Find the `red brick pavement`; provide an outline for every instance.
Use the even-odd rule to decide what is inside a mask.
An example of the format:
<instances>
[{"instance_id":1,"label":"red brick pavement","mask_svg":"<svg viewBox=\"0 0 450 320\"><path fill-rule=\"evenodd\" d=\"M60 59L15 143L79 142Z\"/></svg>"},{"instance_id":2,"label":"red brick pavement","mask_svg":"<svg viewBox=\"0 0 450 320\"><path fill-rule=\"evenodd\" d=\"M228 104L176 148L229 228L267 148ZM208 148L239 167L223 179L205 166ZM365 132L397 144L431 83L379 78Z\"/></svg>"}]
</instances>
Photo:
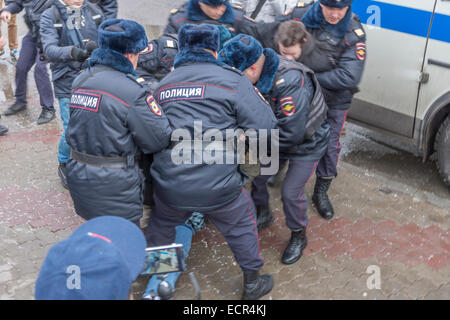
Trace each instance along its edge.
<instances>
[{"instance_id":1,"label":"red brick pavement","mask_svg":"<svg viewBox=\"0 0 450 320\"><path fill-rule=\"evenodd\" d=\"M329 222L317 216L312 216L307 229L308 245L304 252L304 256L311 256L322 252L330 259L334 259L340 256L348 255L354 260L359 260L367 258L376 258L380 264L385 264L393 261L402 263L408 266L412 266L424 263L436 270L443 268L450 265L450 237L449 232L443 230L436 226L422 228L415 224L411 223L403 225L398 225L394 221L388 220L376 223L366 218L355 221L351 221L344 217L334 218ZM285 226L283 216L279 211L275 211L276 220L274 224L260 233L260 243L261 249L276 248L280 255L284 250L290 237L290 232ZM195 234L193 242L206 241L209 246L214 246L225 242L224 237L209 223L208 227Z\"/></svg>"},{"instance_id":2,"label":"red brick pavement","mask_svg":"<svg viewBox=\"0 0 450 320\"><path fill-rule=\"evenodd\" d=\"M376 223L369 219L365 218L352 222L345 217L334 218L329 222L317 216L311 216L307 231L308 243L304 255L309 257L322 251L330 260L347 254L354 260L369 258L375 258L382 264L393 262L400 262L408 266L424 263L436 270L443 268L450 265L450 234L436 226L422 228L413 223L398 225L394 221L388 220ZM42 191L34 189L21 189L17 187L13 187L0 190L0 218L7 223L10 227L24 224L28 224L34 228L49 226L53 232L69 228L74 229L84 221L74 213L72 201L68 192ZM290 231L285 227L284 218L279 211L275 211L276 221L270 228L263 230L260 234L260 249L275 248L281 255L290 237ZM224 237L209 223L206 228L197 233L194 238L194 243L204 240L210 247L225 243Z\"/></svg>"}]
</instances>

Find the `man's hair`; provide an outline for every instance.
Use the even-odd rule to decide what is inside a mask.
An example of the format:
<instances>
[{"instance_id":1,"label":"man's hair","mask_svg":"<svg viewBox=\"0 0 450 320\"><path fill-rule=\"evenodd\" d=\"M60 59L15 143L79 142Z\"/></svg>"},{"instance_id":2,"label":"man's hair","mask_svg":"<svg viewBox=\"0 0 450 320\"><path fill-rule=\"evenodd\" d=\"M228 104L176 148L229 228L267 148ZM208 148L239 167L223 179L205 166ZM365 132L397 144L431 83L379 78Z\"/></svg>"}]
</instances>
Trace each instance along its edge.
<instances>
[{"instance_id":1,"label":"man's hair","mask_svg":"<svg viewBox=\"0 0 450 320\"><path fill-rule=\"evenodd\" d=\"M280 24L274 38L276 45L280 44L285 47L290 47L297 44L303 45L306 41L306 39L310 36L302 22L293 20L289 20L284 22Z\"/></svg>"}]
</instances>

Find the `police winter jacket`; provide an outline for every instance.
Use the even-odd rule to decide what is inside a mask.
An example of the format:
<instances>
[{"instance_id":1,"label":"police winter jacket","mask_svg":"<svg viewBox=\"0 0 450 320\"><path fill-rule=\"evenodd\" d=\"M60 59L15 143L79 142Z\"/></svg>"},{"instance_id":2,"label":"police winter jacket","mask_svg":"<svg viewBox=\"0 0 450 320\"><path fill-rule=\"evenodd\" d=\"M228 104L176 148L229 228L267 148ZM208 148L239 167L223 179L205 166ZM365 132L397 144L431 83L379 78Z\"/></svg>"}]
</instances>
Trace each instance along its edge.
<instances>
[{"instance_id":1,"label":"police winter jacket","mask_svg":"<svg viewBox=\"0 0 450 320\"><path fill-rule=\"evenodd\" d=\"M71 51L74 46L84 49L87 42L92 41L97 42L97 24L92 13L93 12L100 16L102 21L105 18L99 8L94 6L95 10L88 9L88 5L93 6L92 4L85 2L81 7L79 16L68 11L68 7L58 0L54 0L54 6L48 9L42 14L40 32L45 55L49 59L52 72L52 80L54 85L55 97L60 98L70 97L71 92L72 82L78 74L86 65L85 63L74 61L71 55ZM59 10L62 22L62 28L58 31L55 25L55 15L53 10ZM76 23L67 23L68 18L71 22L74 17Z\"/></svg>"},{"instance_id":2,"label":"police winter jacket","mask_svg":"<svg viewBox=\"0 0 450 320\"><path fill-rule=\"evenodd\" d=\"M279 71L284 63L287 66L286 71L282 74L278 71L277 77L269 94L272 107L275 115L278 120L278 125L280 140L280 158L290 159L313 160L318 160L325 154L329 140L330 130L330 126L326 120L327 107L321 96L320 86L315 87L314 74L303 66L292 68L289 64L296 64L280 56L280 64ZM307 136L306 131L308 121L313 119L310 115L311 111L315 114L317 123L315 130L311 138ZM312 103L317 89L319 99L314 100L317 104L314 109Z\"/></svg>"},{"instance_id":3,"label":"police winter jacket","mask_svg":"<svg viewBox=\"0 0 450 320\"><path fill-rule=\"evenodd\" d=\"M338 25L334 26L327 24L320 12L320 8L318 2L305 5L301 2L292 11L285 15L278 17L278 21L285 21L289 19L303 21L309 32L314 40L313 47L309 51L301 56L300 61L314 71L318 80L322 87L325 98L329 108L340 109L349 109L353 96L358 90L357 86L361 80L365 64L366 54L366 38L364 30L359 20L358 16L351 12L351 6L346 16Z\"/></svg>"},{"instance_id":4,"label":"police winter jacket","mask_svg":"<svg viewBox=\"0 0 450 320\"><path fill-rule=\"evenodd\" d=\"M151 171L155 186L155 192L163 202L173 208L180 210L205 212L222 207L238 197L248 177L238 169L235 150L231 148L229 153L225 152L216 154L218 160L209 162L205 156L214 156L213 149L208 149L209 142L201 142L191 143L191 140L212 140L211 136L207 137L203 134L208 133L215 135L217 141L224 141L229 133L237 129L272 129L276 127L276 120L270 106L255 89L246 76L237 70L219 63L211 54L201 50L183 52L176 56L175 70L168 74L160 83L155 93L155 97L168 117L177 140L180 134L188 143L174 141L170 148L155 154ZM175 163L173 155L177 159L180 154L186 157L186 161ZM232 161L226 161L227 154ZM217 144L223 146L222 142Z\"/></svg>"},{"instance_id":5,"label":"police winter jacket","mask_svg":"<svg viewBox=\"0 0 450 320\"><path fill-rule=\"evenodd\" d=\"M71 158L67 164L67 180L77 214L86 219L104 215L113 215L136 221L142 216L143 188L144 178L133 158L142 152L149 154L160 151L168 145L172 131L167 119L153 98L148 86L136 76L131 64L124 56L111 50L96 49L93 53L90 63L92 66L82 72L74 81L70 107L70 119L66 132L66 139L71 149L93 156L104 157L125 157L129 166L121 168L100 167L86 164Z\"/></svg>"}]
</instances>

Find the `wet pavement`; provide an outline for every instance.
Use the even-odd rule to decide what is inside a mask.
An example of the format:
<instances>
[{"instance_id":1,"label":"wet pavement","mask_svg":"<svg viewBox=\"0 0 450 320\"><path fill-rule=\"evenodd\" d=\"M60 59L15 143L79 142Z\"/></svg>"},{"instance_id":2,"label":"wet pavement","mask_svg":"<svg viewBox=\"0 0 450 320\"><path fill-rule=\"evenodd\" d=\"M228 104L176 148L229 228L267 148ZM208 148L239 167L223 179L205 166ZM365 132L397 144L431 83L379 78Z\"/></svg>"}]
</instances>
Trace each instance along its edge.
<instances>
[{"instance_id":1,"label":"wet pavement","mask_svg":"<svg viewBox=\"0 0 450 320\"><path fill-rule=\"evenodd\" d=\"M265 261L262 272L272 272L275 282L273 290L262 299L278 299L450 299L450 191L440 180L433 162L422 163L420 157L404 151L402 147L388 144L388 138L348 122L342 141L343 146L338 177L331 186L329 194L337 213L330 222L320 218L309 200L308 212L310 220L307 232L308 244L301 259L291 266L281 265L280 258L290 236L284 222L279 185L271 189L271 205L276 217L275 224L259 233L261 254ZM35 122L41 111L32 73L29 78L28 109L16 115L1 118L0 123L8 126L10 131L0 141L0 299L33 299L34 283L49 247L65 238L84 221L75 214L69 192L61 186L57 173L57 146L62 129L59 117L48 124L38 126ZM214 226L208 223L205 228L195 234L190 254L187 260L188 272L193 272L199 283L203 299L239 299L242 293L242 276L229 248ZM8 58L0 57L0 113L13 101L13 67ZM147 30L157 30L165 14L176 2L159 6L154 12L155 20L151 23L138 13L143 1L133 1L137 7L121 7L121 17L134 18L147 25ZM177 283L174 299L195 299L195 292L187 272L181 275ZM138 300L146 287L145 279L138 279L131 289ZM315 181L313 177L306 187L306 196L310 199ZM258 169L254 166L246 168L253 173ZM147 1L149 5L161 2Z\"/></svg>"}]
</instances>

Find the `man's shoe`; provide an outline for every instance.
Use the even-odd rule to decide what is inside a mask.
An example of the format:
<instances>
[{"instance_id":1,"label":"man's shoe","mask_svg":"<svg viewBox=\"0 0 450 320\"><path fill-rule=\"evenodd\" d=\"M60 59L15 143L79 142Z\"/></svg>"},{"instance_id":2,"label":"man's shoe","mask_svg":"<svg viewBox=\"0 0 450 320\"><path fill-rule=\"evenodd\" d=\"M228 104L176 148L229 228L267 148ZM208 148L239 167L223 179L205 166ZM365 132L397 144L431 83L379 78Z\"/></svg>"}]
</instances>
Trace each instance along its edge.
<instances>
[{"instance_id":1,"label":"man's shoe","mask_svg":"<svg viewBox=\"0 0 450 320\"><path fill-rule=\"evenodd\" d=\"M38 125L47 123L51 121L51 120L55 118L55 112L47 109L42 109L42 111L37 121L37 123Z\"/></svg>"},{"instance_id":2,"label":"man's shoe","mask_svg":"<svg viewBox=\"0 0 450 320\"><path fill-rule=\"evenodd\" d=\"M260 205L256 206L257 216L257 225L258 231L259 231L270 226L274 221L275 220L273 215L270 209L268 204L264 204L266 205Z\"/></svg>"},{"instance_id":3,"label":"man's shoe","mask_svg":"<svg viewBox=\"0 0 450 320\"><path fill-rule=\"evenodd\" d=\"M301 230L297 231L291 231L291 237L289 243L284 252L282 256L282 264L293 264L301 258L303 251L307 244L306 232L306 228L302 228Z\"/></svg>"},{"instance_id":4,"label":"man's shoe","mask_svg":"<svg viewBox=\"0 0 450 320\"><path fill-rule=\"evenodd\" d=\"M318 213L325 219L331 219L334 215L334 210L330 201L328 197L327 192L332 181L332 179L324 179L317 176L316 183L314 189L314 193L312 197L312 200L317 209Z\"/></svg>"},{"instance_id":5,"label":"man's shoe","mask_svg":"<svg viewBox=\"0 0 450 320\"><path fill-rule=\"evenodd\" d=\"M3 114L7 116L16 114L17 113L21 111L26 109L27 107L27 105L22 103L15 103L7 109Z\"/></svg>"},{"instance_id":6,"label":"man's shoe","mask_svg":"<svg viewBox=\"0 0 450 320\"><path fill-rule=\"evenodd\" d=\"M8 128L0 124L0 136L1 136L7 133L8 132Z\"/></svg>"},{"instance_id":7,"label":"man's shoe","mask_svg":"<svg viewBox=\"0 0 450 320\"><path fill-rule=\"evenodd\" d=\"M244 271L244 286L242 300L256 300L270 292L273 287L274 282L271 274L259 275L259 271Z\"/></svg>"},{"instance_id":8,"label":"man's shoe","mask_svg":"<svg viewBox=\"0 0 450 320\"><path fill-rule=\"evenodd\" d=\"M62 184L65 189L68 189L68 186L66 172L66 163L60 163L58 169L58 174L60 178Z\"/></svg>"}]
</instances>

